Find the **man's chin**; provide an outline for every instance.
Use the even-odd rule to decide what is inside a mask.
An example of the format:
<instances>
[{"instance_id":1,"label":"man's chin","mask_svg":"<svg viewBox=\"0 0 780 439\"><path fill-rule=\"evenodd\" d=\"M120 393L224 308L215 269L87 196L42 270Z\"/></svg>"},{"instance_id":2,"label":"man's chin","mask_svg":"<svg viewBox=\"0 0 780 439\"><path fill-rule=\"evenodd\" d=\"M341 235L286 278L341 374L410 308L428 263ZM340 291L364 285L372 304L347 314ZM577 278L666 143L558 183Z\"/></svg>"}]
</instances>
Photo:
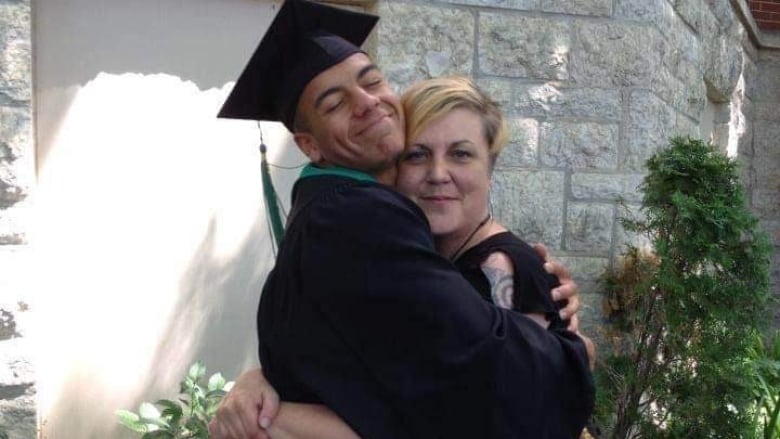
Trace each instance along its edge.
<instances>
[{"instance_id":1,"label":"man's chin","mask_svg":"<svg viewBox=\"0 0 780 439\"><path fill-rule=\"evenodd\" d=\"M392 148L388 148L381 144L379 150L380 154L374 157L372 169L372 174L383 173L391 169L396 169L397 161L400 157L402 151L397 151Z\"/></svg>"},{"instance_id":2,"label":"man's chin","mask_svg":"<svg viewBox=\"0 0 780 439\"><path fill-rule=\"evenodd\" d=\"M399 136L395 133L390 133L383 138L380 144L386 152L396 158L400 156L404 149L404 141L403 136Z\"/></svg>"},{"instance_id":3,"label":"man's chin","mask_svg":"<svg viewBox=\"0 0 780 439\"><path fill-rule=\"evenodd\" d=\"M389 132L358 144L359 145L372 145L371 148L375 148L376 152L387 157L390 160L394 160L398 158L403 151L404 147L403 141L393 132Z\"/></svg>"}]
</instances>

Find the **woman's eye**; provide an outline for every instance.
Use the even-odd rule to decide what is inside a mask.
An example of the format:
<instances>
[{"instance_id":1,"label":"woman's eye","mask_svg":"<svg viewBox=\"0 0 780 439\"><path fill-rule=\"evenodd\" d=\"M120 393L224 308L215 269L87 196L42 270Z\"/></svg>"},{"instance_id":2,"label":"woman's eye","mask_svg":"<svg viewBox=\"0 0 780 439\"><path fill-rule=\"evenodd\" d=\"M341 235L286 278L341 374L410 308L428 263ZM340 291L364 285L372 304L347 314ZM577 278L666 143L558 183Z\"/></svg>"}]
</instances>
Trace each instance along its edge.
<instances>
[{"instance_id":1,"label":"woman's eye","mask_svg":"<svg viewBox=\"0 0 780 439\"><path fill-rule=\"evenodd\" d=\"M457 149L452 152L453 156L458 159L467 159L472 157L473 156L471 152L467 150Z\"/></svg>"},{"instance_id":2,"label":"woman's eye","mask_svg":"<svg viewBox=\"0 0 780 439\"><path fill-rule=\"evenodd\" d=\"M405 161L419 161L425 158L426 154L424 151L420 150L413 150L405 153L403 157L404 162Z\"/></svg>"}]
</instances>

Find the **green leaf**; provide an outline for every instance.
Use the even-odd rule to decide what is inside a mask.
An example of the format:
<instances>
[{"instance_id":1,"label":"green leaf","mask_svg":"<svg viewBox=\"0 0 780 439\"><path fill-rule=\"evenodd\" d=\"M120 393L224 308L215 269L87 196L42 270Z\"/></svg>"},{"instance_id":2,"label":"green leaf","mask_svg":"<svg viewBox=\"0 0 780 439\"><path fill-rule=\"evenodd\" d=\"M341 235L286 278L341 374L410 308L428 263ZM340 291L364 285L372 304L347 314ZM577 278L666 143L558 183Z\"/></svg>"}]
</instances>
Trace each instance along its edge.
<instances>
[{"instance_id":1,"label":"green leaf","mask_svg":"<svg viewBox=\"0 0 780 439\"><path fill-rule=\"evenodd\" d=\"M168 400L162 399L163 400L158 400L155 404L163 408L162 412L162 416L165 417L167 416L172 418L171 422L176 423L178 419L182 416L183 412L181 405L176 402Z\"/></svg>"},{"instance_id":2,"label":"green leaf","mask_svg":"<svg viewBox=\"0 0 780 439\"><path fill-rule=\"evenodd\" d=\"M143 433L148 431L147 427L140 421L140 417L135 413L127 410L120 409L115 411L115 415L116 415L120 424L135 432Z\"/></svg>"},{"instance_id":3,"label":"green leaf","mask_svg":"<svg viewBox=\"0 0 780 439\"><path fill-rule=\"evenodd\" d=\"M191 379L194 384L205 375L206 370L205 366L202 362L198 361L191 366L188 372L187 377Z\"/></svg>"},{"instance_id":4,"label":"green leaf","mask_svg":"<svg viewBox=\"0 0 780 439\"><path fill-rule=\"evenodd\" d=\"M223 390L226 392L230 392L230 391L233 387L235 383L234 381L229 381L223 386Z\"/></svg>"},{"instance_id":5,"label":"green leaf","mask_svg":"<svg viewBox=\"0 0 780 439\"><path fill-rule=\"evenodd\" d=\"M175 439L175 436L171 433L166 431L160 430L159 430L147 433L142 436L142 439Z\"/></svg>"},{"instance_id":6,"label":"green leaf","mask_svg":"<svg viewBox=\"0 0 780 439\"><path fill-rule=\"evenodd\" d=\"M160 429L169 430L170 426L169 422L164 418L156 406L147 402L143 402L139 408L140 422L146 424L147 428L147 431L152 432L156 431Z\"/></svg>"},{"instance_id":7,"label":"green leaf","mask_svg":"<svg viewBox=\"0 0 780 439\"><path fill-rule=\"evenodd\" d=\"M180 389L180 393L184 393L188 394L192 392L195 387L197 386L196 382L192 377L188 376L184 378L184 379L181 383Z\"/></svg>"},{"instance_id":8,"label":"green leaf","mask_svg":"<svg viewBox=\"0 0 780 439\"><path fill-rule=\"evenodd\" d=\"M165 399L158 399L154 404L163 408L173 408L180 407L180 405L176 402L171 400Z\"/></svg>"},{"instance_id":9,"label":"green leaf","mask_svg":"<svg viewBox=\"0 0 780 439\"><path fill-rule=\"evenodd\" d=\"M152 419L155 418L160 418L161 414L156 406L148 402L144 402L140 405L138 414L142 418Z\"/></svg>"},{"instance_id":10,"label":"green leaf","mask_svg":"<svg viewBox=\"0 0 780 439\"><path fill-rule=\"evenodd\" d=\"M156 431L159 429L170 430L171 426L165 419L160 417L156 418L149 418L141 417L141 422L145 423L148 427L148 431Z\"/></svg>"},{"instance_id":11,"label":"green leaf","mask_svg":"<svg viewBox=\"0 0 780 439\"><path fill-rule=\"evenodd\" d=\"M189 430L193 432L208 432L208 423L203 420L196 417L191 417L193 418L188 419L186 423L185 422L185 427Z\"/></svg>"},{"instance_id":12,"label":"green leaf","mask_svg":"<svg viewBox=\"0 0 780 439\"><path fill-rule=\"evenodd\" d=\"M227 382L221 373L215 373L209 378L208 385L208 390L212 391L215 390L222 390Z\"/></svg>"},{"instance_id":13,"label":"green leaf","mask_svg":"<svg viewBox=\"0 0 780 439\"><path fill-rule=\"evenodd\" d=\"M119 421L136 422L139 420L139 416L135 413L127 410L121 409L115 411L115 415L119 418Z\"/></svg>"}]
</instances>

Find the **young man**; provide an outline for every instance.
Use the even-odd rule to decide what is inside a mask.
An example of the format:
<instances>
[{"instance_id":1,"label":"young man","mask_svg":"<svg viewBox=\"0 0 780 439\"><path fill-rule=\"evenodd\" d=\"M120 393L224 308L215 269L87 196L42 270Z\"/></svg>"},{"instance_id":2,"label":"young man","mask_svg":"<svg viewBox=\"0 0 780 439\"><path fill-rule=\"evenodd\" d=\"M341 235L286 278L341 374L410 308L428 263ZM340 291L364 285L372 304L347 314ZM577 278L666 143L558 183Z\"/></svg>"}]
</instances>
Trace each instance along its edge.
<instances>
[{"instance_id":1,"label":"young man","mask_svg":"<svg viewBox=\"0 0 780 439\"><path fill-rule=\"evenodd\" d=\"M297 144L312 161L294 187L292 210L276 265L265 283L258 313L259 354L265 374L285 401L326 404L364 438L545 438L576 437L593 405L593 391L585 348L578 336L565 331L548 331L526 317L485 303L449 262L436 253L425 215L409 200L386 185L394 182L395 160L404 147L403 114L397 97L369 57L359 49L377 18L298 0L286 1L222 109L220 117L282 121L293 134ZM567 425L553 415L557 400L582 401L578 413L567 413L578 425Z\"/></svg>"}]
</instances>

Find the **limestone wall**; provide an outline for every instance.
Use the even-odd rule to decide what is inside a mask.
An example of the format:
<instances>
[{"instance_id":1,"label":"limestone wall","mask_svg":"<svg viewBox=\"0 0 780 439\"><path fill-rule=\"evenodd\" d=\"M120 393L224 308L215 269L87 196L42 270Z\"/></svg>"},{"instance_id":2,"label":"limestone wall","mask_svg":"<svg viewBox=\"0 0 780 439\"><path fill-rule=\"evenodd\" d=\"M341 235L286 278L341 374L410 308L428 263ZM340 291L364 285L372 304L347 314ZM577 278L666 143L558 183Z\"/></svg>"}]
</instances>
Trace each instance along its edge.
<instances>
[{"instance_id":1,"label":"limestone wall","mask_svg":"<svg viewBox=\"0 0 780 439\"><path fill-rule=\"evenodd\" d=\"M177 2L112 0L97 8L88 0L35 3L36 83L31 81L31 0L0 0L0 308L9 313L0 313L0 432L14 439L35 437L34 389L28 342L29 315L42 312L39 393L43 437L118 437L112 410L161 397L171 397L183 370L195 358L232 376L254 360L253 317L257 294L272 260L257 179L257 128L253 123L214 121L213 115L277 7L278 0L189 1L184 9ZM399 90L417 79L451 73L471 75L503 105L513 129L511 144L498 162L493 193L496 216L529 241L543 241L571 267L583 288L585 329L593 335L600 316L596 280L629 242L641 242L620 229L621 203L636 208L643 161L675 133L710 138L741 160L752 206L780 248L780 57L775 40L748 36L749 21L739 11L745 0L379 0L372 6L382 19L373 39L378 62ZM275 163L295 166L299 161L283 129L267 125L264 131ZM276 175L282 193L289 191L290 172L281 170ZM36 133L33 143L31 99L35 87ZM32 197L36 203L35 238L29 212ZM777 292L780 260L776 251L773 267ZM37 253L35 271L30 266L32 240Z\"/></svg>"},{"instance_id":2,"label":"limestone wall","mask_svg":"<svg viewBox=\"0 0 780 439\"><path fill-rule=\"evenodd\" d=\"M763 107L767 117L776 117L778 78L775 56L764 56L750 39L736 9L727 0L452 0L434 2L379 1L378 63L400 89L417 79L446 74L470 74L501 103L513 129L512 141L497 163L492 195L497 217L527 240L544 242L571 267L583 288L585 327L599 323L600 308L596 280L624 249L625 242L643 243L622 230L618 218L641 201L636 187L643 177L643 162L676 134L711 139L744 161L747 181L753 161L753 131L768 138L760 153L757 140L755 155L764 154L775 162L761 162L776 173L778 146L768 141L780 134L762 121L752 122L751 84L763 81L775 100ZM769 188L763 171L757 170L753 190L756 209L777 212L777 187ZM765 222L777 232L777 221L769 219Z\"/></svg>"},{"instance_id":3,"label":"limestone wall","mask_svg":"<svg viewBox=\"0 0 780 439\"><path fill-rule=\"evenodd\" d=\"M32 140L32 107L30 0L13 0L0 2L0 437L12 439L30 439L36 436L35 392L29 319L30 309L30 292L25 286L25 277L28 270L29 252L27 238L29 227L29 195L34 182L34 148Z\"/></svg>"},{"instance_id":4,"label":"limestone wall","mask_svg":"<svg viewBox=\"0 0 780 439\"><path fill-rule=\"evenodd\" d=\"M754 112L752 154L752 164L751 168L753 172L752 205L759 218L764 229L770 234L775 250L771 269L772 273L773 286L776 296L780 296L780 50L759 52L755 62L755 82L751 90ZM780 308L774 312L776 325L780 325Z\"/></svg>"}]
</instances>

